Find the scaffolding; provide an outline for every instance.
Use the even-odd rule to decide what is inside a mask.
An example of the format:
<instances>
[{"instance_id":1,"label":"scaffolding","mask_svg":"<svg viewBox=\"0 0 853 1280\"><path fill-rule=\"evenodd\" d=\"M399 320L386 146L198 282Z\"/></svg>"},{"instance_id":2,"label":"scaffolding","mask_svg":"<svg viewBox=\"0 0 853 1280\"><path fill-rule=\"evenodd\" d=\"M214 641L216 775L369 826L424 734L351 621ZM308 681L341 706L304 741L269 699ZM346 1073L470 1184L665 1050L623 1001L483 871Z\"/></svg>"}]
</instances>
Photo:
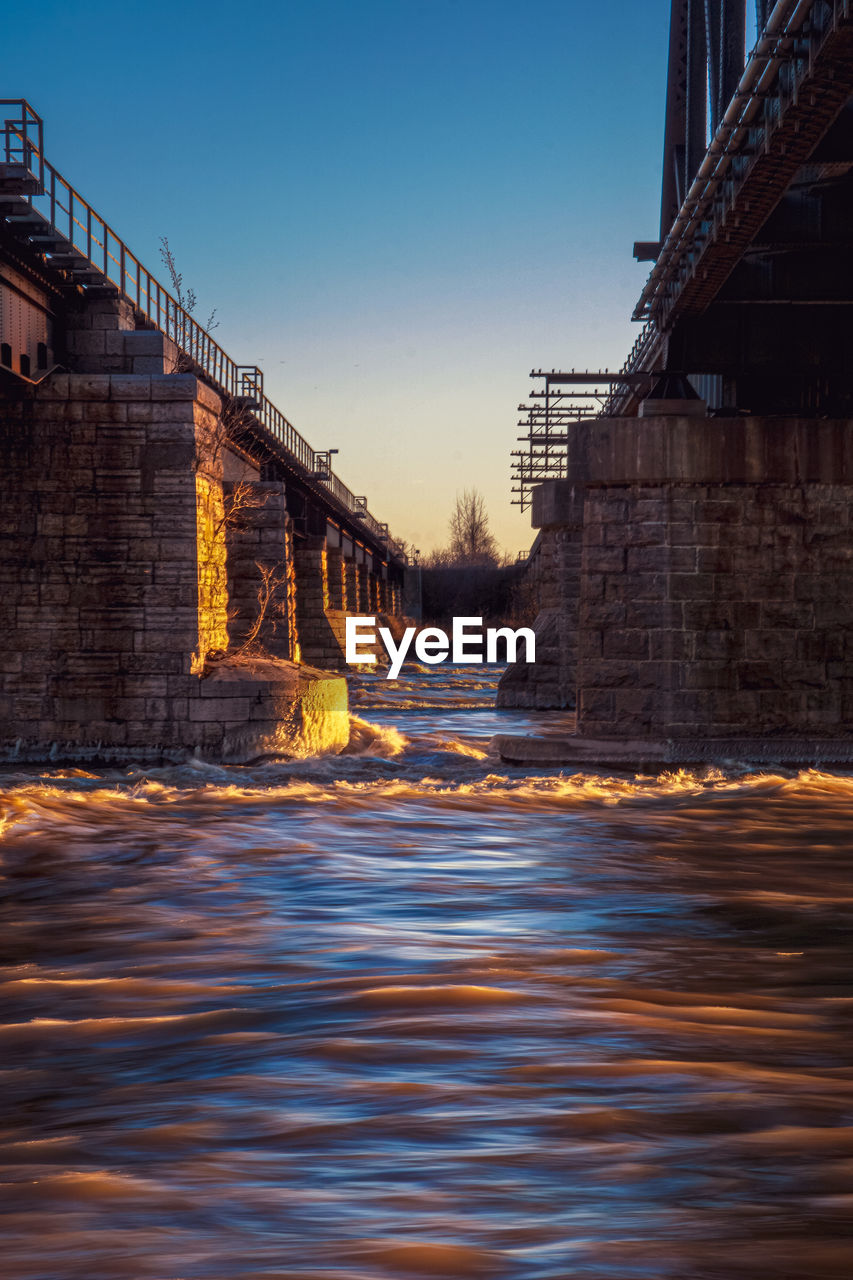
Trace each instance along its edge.
<instances>
[{"instance_id":1,"label":"scaffolding","mask_svg":"<svg viewBox=\"0 0 853 1280\"><path fill-rule=\"evenodd\" d=\"M527 447L512 452L513 504L525 511L531 506L533 487L547 480L566 478L567 447L570 430L586 420L601 416L610 406L648 388L652 372L626 368L620 371L585 371L531 370L530 378L542 381L541 388L530 391L530 403L520 403L518 424L526 433L516 438Z\"/></svg>"}]
</instances>

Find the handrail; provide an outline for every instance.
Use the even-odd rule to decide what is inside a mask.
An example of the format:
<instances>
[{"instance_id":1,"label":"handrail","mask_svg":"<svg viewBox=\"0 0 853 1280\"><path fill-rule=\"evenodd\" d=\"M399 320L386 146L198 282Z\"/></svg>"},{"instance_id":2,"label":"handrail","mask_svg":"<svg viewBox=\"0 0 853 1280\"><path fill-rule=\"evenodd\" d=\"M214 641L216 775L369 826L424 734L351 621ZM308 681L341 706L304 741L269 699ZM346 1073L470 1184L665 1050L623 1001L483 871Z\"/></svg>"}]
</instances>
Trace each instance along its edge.
<instances>
[{"instance_id":1,"label":"handrail","mask_svg":"<svg viewBox=\"0 0 853 1280\"><path fill-rule=\"evenodd\" d=\"M46 252L55 260L83 258L189 358L218 389L233 397L247 397L253 402L251 413L311 475L317 471L317 454L305 439L259 387L263 378L255 367L236 364L225 351L128 248L118 235L43 155L40 128L36 144L26 129L28 104L21 100L0 100L0 104L21 106L21 120L5 120L6 150L23 151L30 169L33 156L38 158L42 189L25 197L30 206L48 222L59 238ZM329 470L327 478L317 479L372 535L399 558L408 559L401 545L387 535L387 528L374 518L339 477Z\"/></svg>"},{"instance_id":2,"label":"handrail","mask_svg":"<svg viewBox=\"0 0 853 1280\"><path fill-rule=\"evenodd\" d=\"M646 323L636 339L619 373L626 374L643 371L643 362L655 346L658 336L658 329L655 321L651 320ZM614 416L620 404L624 399L626 394L624 386L617 383L603 404L598 416Z\"/></svg>"}]
</instances>

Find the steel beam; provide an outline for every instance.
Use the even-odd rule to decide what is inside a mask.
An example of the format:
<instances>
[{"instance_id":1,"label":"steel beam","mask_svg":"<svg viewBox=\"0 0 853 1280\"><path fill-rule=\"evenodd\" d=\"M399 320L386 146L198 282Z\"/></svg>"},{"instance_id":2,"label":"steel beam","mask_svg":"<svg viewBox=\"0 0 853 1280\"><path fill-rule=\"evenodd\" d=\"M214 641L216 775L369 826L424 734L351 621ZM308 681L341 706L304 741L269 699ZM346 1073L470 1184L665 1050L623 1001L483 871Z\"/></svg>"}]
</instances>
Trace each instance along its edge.
<instances>
[{"instance_id":1,"label":"steel beam","mask_svg":"<svg viewBox=\"0 0 853 1280\"><path fill-rule=\"evenodd\" d=\"M686 79L688 0L671 0L668 71L665 115L660 238L664 240L682 204L684 193L683 181L686 126Z\"/></svg>"},{"instance_id":2,"label":"steel beam","mask_svg":"<svg viewBox=\"0 0 853 1280\"><path fill-rule=\"evenodd\" d=\"M716 129L735 93L745 66L746 0L721 0L720 62L720 94L718 110L713 129Z\"/></svg>"},{"instance_id":3,"label":"steel beam","mask_svg":"<svg viewBox=\"0 0 853 1280\"><path fill-rule=\"evenodd\" d=\"M704 8L705 0L687 0L686 116L685 143L685 162L682 191L688 191L698 171L707 149L707 67L708 49L706 38Z\"/></svg>"}]
</instances>

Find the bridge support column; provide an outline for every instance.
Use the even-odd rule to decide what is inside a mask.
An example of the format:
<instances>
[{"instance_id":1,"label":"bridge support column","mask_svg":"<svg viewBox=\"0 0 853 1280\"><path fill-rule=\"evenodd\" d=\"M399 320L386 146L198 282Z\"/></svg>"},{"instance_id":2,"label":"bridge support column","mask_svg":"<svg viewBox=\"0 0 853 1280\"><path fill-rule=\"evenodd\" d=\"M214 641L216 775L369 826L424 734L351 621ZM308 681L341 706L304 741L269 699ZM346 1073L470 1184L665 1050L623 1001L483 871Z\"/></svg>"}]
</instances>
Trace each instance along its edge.
<instances>
[{"instance_id":1,"label":"bridge support column","mask_svg":"<svg viewBox=\"0 0 853 1280\"><path fill-rule=\"evenodd\" d=\"M340 610L345 611L347 607L347 582L346 561L341 547L327 547L327 573L329 608L333 610Z\"/></svg>"},{"instance_id":2,"label":"bridge support column","mask_svg":"<svg viewBox=\"0 0 853 1280\"><path fill-rule=\"evenodd\" d=\"M355 566L356 592L356 606L354 612L365 613L370 613L370 601L368 576L369 570L365 563L357 562Z\"/></svg>"},{"instance_id":3,"label":"bridge support column","mask_svg":"<svg viewBox=\"0 0 853 1280\"><path fill-rule=\"evenodd\" d=\"M343 561L343 574L345 581L346 600L345 607L346 611L352 614L358 612L358 592L357 565L354 557L344 556Z\"/></svg>"},{"instance_id":4,"label":"bridge support column","mask_svg":"<svg viewBox=\"0 0 853 1280\"><path fill-rule=\"evenodd\" d=\"M329 627L326 614L329 604L326 540L322 534L294 540L294 564L296 588L296 611L298 640L302 661L319 665L338 655L331 652L332 647Z\"/></svg>"},{"instance_id":5,"label":"bridge support column","mask_svg":"<svg viewBox=\"0 0 853 1280\"><path fill-rule=\"evenodd\" d=\"M602 419L578 426L569 447L569 470L583 496L583 538L579 575L563 570L564 585L577 593L577 611L562 606L558 623L566 633L577 627L577 728L581 738L684 743L762 736L853 740L849 729L853 713L853 424L850 420L658 418ZM548 482L539 498L540 510L572 502L568 482Z\"/></svg>"},{"instance_id":6,"label":"bridge support column","mask_svg":"<svg viewBox=\"0 0 853 1280\"><path fill-rule=\"evenodd\" d=\"M292 531L285 505L284 485L279 481L242 480L223 482L229 602L229 636L232 647L240 648L254 632L252 648L281 658L294 659L296 652L295 583Z\"/></svg>"},{"instance_id":7,"label":"bridge support column","mask_svg":"<svg viewBox=\"0 0 853 1280\"><path fill-rule=\"evenodd\" d=\"M374 615L380 611L379 594L379 582L374 570L368 566L367 579L367 612Z\"/></svg>"},{"instance_id":8,"label":"bridge support column","mask_svg":"<svg viewBox=\"0 0 853 1280\"><path fill-rule=\"evenodd\" d=\"M585 493L583 489L565 484L556 490L545 484L534 490L533 525L542 529L536 565L539 610L533 626L536 638L536 663L516 662L507 668L498 684L497 705L501 707L574 708L576 701L578 621Z\"/></svg>"},{"instance_id":9,"label":"bridge support column","mask_svg":"<svg viewBox=\"0 0 853 1280\"><path fill-rule=\"evenodd\" d=\"M339 669L345 666L345 612L340 608L334 608L330 582L330 564L333 573L341 561L332 548L331 558L327 548L325 536L319 535L298 540L295 544L294 557L296 575L297 627L302 660L323 668Z\"/></svg>"},{"instance_id":10,"label":"bridge support column","mask_svg":"<svg viewBox=\"0 0 853 1280\"><path fill-rule=\"evenodd\" d=\"M0 466L7 488L0 513L4 552L0 565L0 758L10 761L70 760L106 762L184 758L196 751L218 759L242 759L266 750L291 751L310 726L314 745L344 746L348 730L345 686L338 680L302 676L283 662L265 679L217 666L202 669L209 652L227 647L227 584L221 454L215 449L220 398L191 374L50 374L38 387L6 388L0 402Z\"/></svg>"}]
</instances>

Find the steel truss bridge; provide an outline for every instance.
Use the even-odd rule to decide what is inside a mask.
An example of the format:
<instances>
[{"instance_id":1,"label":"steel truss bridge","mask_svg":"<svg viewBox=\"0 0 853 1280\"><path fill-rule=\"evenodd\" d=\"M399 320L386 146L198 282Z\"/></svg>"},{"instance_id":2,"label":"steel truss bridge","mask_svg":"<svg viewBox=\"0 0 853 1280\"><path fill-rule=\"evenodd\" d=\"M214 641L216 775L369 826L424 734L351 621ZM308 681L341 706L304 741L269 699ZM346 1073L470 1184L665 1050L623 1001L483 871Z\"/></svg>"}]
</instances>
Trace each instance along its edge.
<instances>
[{"instance_id":1,"label":"steel truss bridge","mask_svg":"<svg viewBox=\"0 0 853 1280\"><path fill-rule=\"evenodd\" d=\"M634 257L654 264L632 317L645 325L621 370L570 375L587 395L566 395L567 374L533 371L532 378L545 378L544 389L523 406L524 448L514 453L514 501L526 509L533 484L564 475L566 434L584 415L634 415L655 371L683 371L714 412L853 417L853 364L848 357L853 337L853 16L851 0L758 0L755 6L757 38L748 57L745 52L746 0L672 0L664 135L660 238L634 243Z\"/></svg>"},{"instance_id":2,"label":"steel truss bridge","mask_svg":"<svg viewBox=\"0 0 853 1280\"><path fill-rule=\"evenodd\" d=\"M141 262L112 228L44 156L43 122L25 99L0 99L0 248L5 259L36 271L58 296L119 294L133 305L138 327L158 330L177 345L188 367L241 408L240 420L267 450L338 519L342 518L359 537L384 555L405 563L406 553L368 509L366 497L355 495L331 469L329 451L315 451L264 392L263 374L257 366L237 364L198 321ZM0 310L0 370L34 383L46 374L46 343L35 343L36 355L25 349L26 341L10 342L9 337L27 327L26 313L40 304L36 292L28 289L26 278L6 282L8 308ZM14 309L8 299L14 293Z\"/></svg>"}]
</instances>

